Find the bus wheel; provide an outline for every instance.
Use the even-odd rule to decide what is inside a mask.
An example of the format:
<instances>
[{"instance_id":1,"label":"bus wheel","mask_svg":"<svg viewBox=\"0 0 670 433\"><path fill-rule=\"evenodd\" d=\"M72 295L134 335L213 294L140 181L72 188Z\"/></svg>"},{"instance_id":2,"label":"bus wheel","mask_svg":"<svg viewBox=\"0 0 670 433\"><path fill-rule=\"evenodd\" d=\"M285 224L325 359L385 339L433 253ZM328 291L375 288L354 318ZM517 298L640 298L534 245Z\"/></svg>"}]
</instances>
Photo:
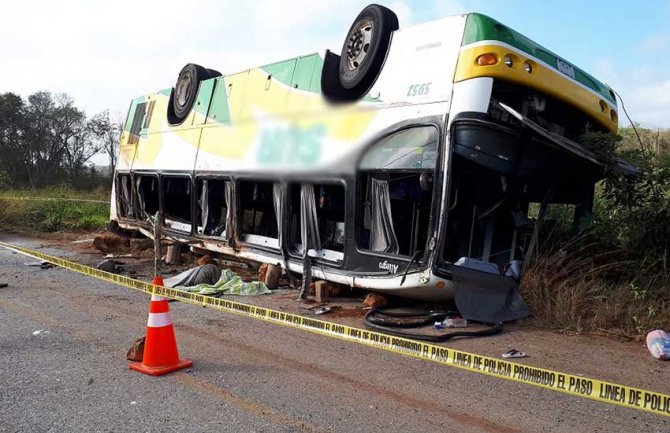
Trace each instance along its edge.
<instances>
[{"instance_id":1,"label":"bus wheel","mask_svg":"<svg viewBox=\"0 0 670 433\"><path fill-rule=\"evenodd\" d=\"M343 88L349 89L360 88L362 91L361 96L369 90L380 72L390 44L391 33L398 29L398 19L394 12L387 8L376 4L371 4L362 10L354 21L347 35L341 51L339 69L339 78Z\"/></svg>"},{"instance_id":2,"label":"bus wheel","mask_svg":"<svg viewBox=\"0 0 670 433\"><path fill-rule=\"evenodd\" d=\"M209 77L210 78L214 78L218 77L222 75L220 72L212 69L206 69L208 73Z\"/></svg>"},{"instance_id":3,"label":"bus wheel","mask_svg":"<svg viewBox=\"0 0 670 433\"><path fill-rule=\"evenodd\" d=\"M168 121L172 124L180 124L187 116L191 110L197 96L200 82L210 78L210 71L196 64L190 63L183 67L179 74L177 81L171 93L168 108Z\"/></svg>"}]
</instances>

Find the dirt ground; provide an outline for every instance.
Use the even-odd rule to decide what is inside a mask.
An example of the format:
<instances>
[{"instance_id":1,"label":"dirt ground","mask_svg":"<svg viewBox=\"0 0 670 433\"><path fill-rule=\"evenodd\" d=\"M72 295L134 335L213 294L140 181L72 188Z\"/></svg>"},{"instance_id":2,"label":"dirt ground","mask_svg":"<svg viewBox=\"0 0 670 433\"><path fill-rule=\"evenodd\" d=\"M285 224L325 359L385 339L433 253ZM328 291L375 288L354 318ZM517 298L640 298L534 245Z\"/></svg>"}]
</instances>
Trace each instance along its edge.
<instances>
[{"instance_id":1,"label":"dirt ground","mask_svg":"<svg viewBox=\"0 0 670 433\"><path fill-rule=\"evenodd\" d=\"M537 327L531 318L517 323L506 323L502 333L492 337L469 339L455 339L441 344L455 349L498 358L508 350L515 349L525 352L528 356L515 362L593 378L664 393L670 393L670 362L658 361L651 357L643 341L615 339L605 335L582 335L545 330ZM103 260L106 254L93 247L93 238L104 233L80 232L50 234L41 238L43 246L67 250L74 254L74 259L93 266ZM120 273L148 281L153 277L153 247L150 239L131 240L130 246L115 248L114 255L131 254L133 256L115 259L122 269ZM363 317L367 311L362 302L365 292L359 291L347 291L340 297L328 301L331 311L319 318L365 329ZM308 307L316 305L314 300L304 303L297 300L297 290L281 288L266 296L240 297L237 301L308 316L315 314ZM184 249L181 266L163 266L163 276L168 277L195 266L199 256ZM225 260L222 264L236 272L246 281L256 280L259 274L254 267L244 263Z\"/></svg>"}]
</instances>

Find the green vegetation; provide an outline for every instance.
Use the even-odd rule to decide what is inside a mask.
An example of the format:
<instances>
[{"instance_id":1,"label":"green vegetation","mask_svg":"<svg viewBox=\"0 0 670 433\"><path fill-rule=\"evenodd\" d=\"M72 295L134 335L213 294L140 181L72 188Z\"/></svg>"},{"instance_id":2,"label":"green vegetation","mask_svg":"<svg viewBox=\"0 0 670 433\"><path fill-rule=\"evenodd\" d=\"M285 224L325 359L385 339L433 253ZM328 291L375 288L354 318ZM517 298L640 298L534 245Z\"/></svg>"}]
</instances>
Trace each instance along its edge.
<instances>
[{"instance_id":1,"label":"green vegetation","mask_svg":"<svg viewBox=\"0 0 670 433\"><path fill-rule=\"evenodd\" d=\"M84 111L76 106L75 101L66 94L54 94L44 91L34 93L25 99L14 93L0 93L0 230L24 230L45 232L80 229L103 229L109 217L110 188L118 150L119 135L122 128L121 120L113 120L107 110L89 118ZM91 163L91 158L99 154L107 154L110 166L102 168ZM40 198L101 200L105 203L78 202L71 200L37 200ZM19 196L33 200L15 200Z\"/></svg>"},{"instance_id":2,"label":"green vegetation","mask_svg":"<svg viewBox=\"0 0 670 433\"><path fill-rule=\"evenodd\" d=\"M585 143L602 156L619 155L638 166L645 173L638 179L627 179L610 168L606 178L597 186L593 216L576 234L573 229L571 208L565 205L550 207L547 232L538 257L530 267L523 284L523 292L537 321L544 326L579 332L600 332L626 336L639 336L655 328L670 329L670 181L670 130L655 130L639 129L641 144L632 128L626 128L616 137L599 134L590 134L584 138Z\"/></svg>"},{"instance_id":3,"label":"green vegetation","mask_svg":"<svg viewBox=\"0 0 670 433\"><path fill-rule=\"evenodd\" d=\"M110 193L108 189L100 187L92 191L87 192L77 191L65 186L32 190L0 190L0 231L26 231L49 232L68 230L98 230L104 228L109 218L109 203ZM104 203L80 201L74 200L98 200ZM53 198L56 200L44 200L44 198Z\"/></svg>"},{"instance_id":4,"label":"green vegetation","mask_svg":"<svg viewBox=\"0 0 670 433\"><path fill-rule=\"evenodd\" d=\"M48 92L38 92L31 95L25 100L15 93L0 93L0 169L0 188L42 188L63 183L79 189L110 185L118 151L119 134L122 129L120 120L112 120L109 113L105 111L92 117L87 117L85 112L77 107L73 99L65 94L52 94ZM105 153L109 160L109 171L101 173L99 168L90 163L92 156Z\"/></svg>"}]
</instances>

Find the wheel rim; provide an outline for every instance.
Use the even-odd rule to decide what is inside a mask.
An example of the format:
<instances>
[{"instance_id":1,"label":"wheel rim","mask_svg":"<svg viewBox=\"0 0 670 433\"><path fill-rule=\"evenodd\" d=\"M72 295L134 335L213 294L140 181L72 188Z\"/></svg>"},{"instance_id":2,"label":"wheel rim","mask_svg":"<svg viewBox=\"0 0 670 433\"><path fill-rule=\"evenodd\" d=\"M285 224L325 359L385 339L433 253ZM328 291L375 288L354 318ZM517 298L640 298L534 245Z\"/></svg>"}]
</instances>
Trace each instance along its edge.
<instances>
[{"instance_id":1,"label":"wheel rim","mask_svg":"<svg viewBox=\"0 0 670 433\"><path fill-rule=\"evenodd\" d=\"M363 62L367 56L370 46L373 34L373 25L372 21L367 20L361 22L351 33L346 45L347 64L348 68L352 71L357 69Z\"/></svg>"},{"instance_id":2,"label":"wheel rim","mask_svg":"<svg viewBox=\"0 0 670 433\"><path fill-rule=\"evenodd\" d=\"M183 108L188 102L190 94L192 83L192 79L191 74L188 72L179 77L176 87L176 96L175 100L178 107Z\"/></svg>"}]
</instances>

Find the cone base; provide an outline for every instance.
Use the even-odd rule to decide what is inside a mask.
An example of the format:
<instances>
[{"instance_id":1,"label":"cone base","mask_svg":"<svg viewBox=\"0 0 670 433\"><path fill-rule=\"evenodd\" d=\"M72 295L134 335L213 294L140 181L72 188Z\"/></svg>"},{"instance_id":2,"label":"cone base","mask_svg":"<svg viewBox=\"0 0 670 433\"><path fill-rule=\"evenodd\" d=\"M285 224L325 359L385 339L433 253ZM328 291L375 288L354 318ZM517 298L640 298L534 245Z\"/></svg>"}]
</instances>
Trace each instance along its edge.
<instances>
[{"instance_id":1,"label":"cone base","mask_svg":"<svg viewBox=\"0 0 670 433\"><path fill-rule=\"evenodd\" d=\"M133 362L129 364L129 368L136 371L149 375L153 376L157 376L169 373L177 370L191 367L194 363L190 360L184 359L180 359L175 365L155 367L146 366L140 362Z\"/></svg>"}]
</instances>

